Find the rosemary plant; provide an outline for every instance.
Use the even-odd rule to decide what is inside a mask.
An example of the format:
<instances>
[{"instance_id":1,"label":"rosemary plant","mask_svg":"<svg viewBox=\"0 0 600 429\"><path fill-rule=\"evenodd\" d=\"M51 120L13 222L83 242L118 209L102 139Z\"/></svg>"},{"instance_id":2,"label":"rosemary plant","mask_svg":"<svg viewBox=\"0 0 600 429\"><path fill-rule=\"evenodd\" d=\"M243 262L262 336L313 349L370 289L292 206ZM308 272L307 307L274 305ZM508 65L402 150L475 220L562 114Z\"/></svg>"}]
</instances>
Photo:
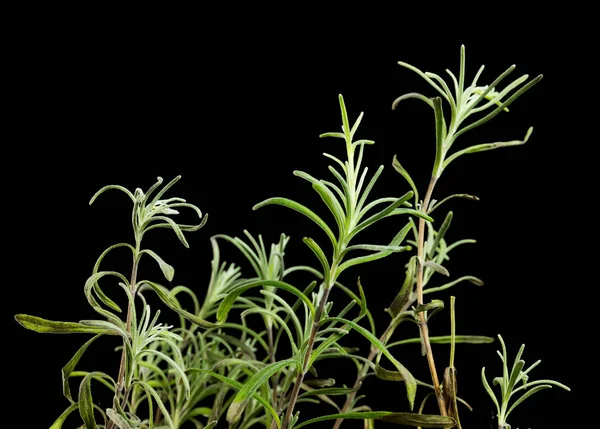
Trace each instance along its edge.
<instances>
[{"instance_id":1,"label":"rosemary plant","mask_svg":"<svg viewBox=\"0 0 600 429\"><path fill-rule=\"evenodd\" d=\"M63 367L63 393L69 405L50 427L59 429L76 410L84 427L115 429L210 428L225 424L234 429L261 427L268 429L296 429L316 423L329 424L336 429L349 419L361 420L371 429L377 421L423 428L462 428L458 409L469 404L457 394L455 348L458 343L486 344L495 340L488 336L456 333L455 297L449 297L450 335L430 335L429 320L446 309L443 292L465 282L481 286L484 282L471 274L452 279L445 264L456 247L476 242L468 238L449 243L446 236L454 218L453 211L441 211L455 198L478 200L474 195L457 194L434 199L435 188L445 170L462 155L525 144L533 131L530 127L522 140L477 144L453 151L457 138L499 115L543 77L530 79L526 74L499 89L514 69L513 65L488 85L479 85L483 65L468 84L463 45L458 76L447 70L450 81L400 61L402 66L420 75L437 93L432 97L409 92L393 101L394 110L402 100L417 99L433 109L436 149L428 187L420 189L396 156L392 161L393 168L406 180L408 191L372 200L371 193L383 173L383 165L370 174L364 154L373 141L356 138L363 114L352 123L340 94L341 131L325 133L320 137L339 140L343 156L325 153L332 179L319 179L304 171L293 172L315 190L328 212L329 222L303 203L284 197L271 197L253 206L255 210L271 205L286 207L309 219L328 240L319 243L308 232L302 240L315 257L312 261L297 265L287 261L286 250L291 238L281 233L279 241L267 247L262 237L244 231L244 238L218 234L210 238L213 255L207 288L167 287L156 281L140 279L140 263L144 255L156 261L167 283L174 279L174 268L153 250L142 247L144 235L156 228L172 229L184 246L189 247L184 233L199 230L208 219L197 207L180 198L162 198L180 177L163 186L161 178L145 193L139 188L132 192L120 186L106 186L96 193L90 203L107 190L123 191L133 203L132 221L135 242L114 244L101 254L83 288L88 303L102 318L75 322L58 322L19 313L15 318L25 328L44 333L84 333L93 335ZM406 256L404 278L386 311L391 318L383 332L377 329L358 274L358 266L389 256ZM505 343L501 336L503 375L493 380L501 388L499 401L482 371L483 384L497 409L498 429L509 429L507 418L517 406L534 393L553 386L570 389L554 380L528 381L529 373L540 361L525 370L521 347L509 372ZM407 411L374 410L359 393L366 376L404 384ZM118 337L121 360L113 375L102 371L87 372L76 369L82 356L99 337L106 335ZM420 343L431 380L418 380L392 350L407 343ZM353 386L340 385L324 374L331 359L350 359L357 369ZM125 274L104 268L104 258L115 250L131 252L132 272ZM153 312L145 296L153 291L163 304L178 316L174 327L160 322L160 309ZM386 219L389 240L383 244L370 244L366 230ZM250 268L247 274L238 263L221 261L222 244L236 248ZM450 344L449 364L441 374L431 344ZM302 403L320 404L334 410L313 418L301 419ZM113 398L110 408L102 409L91 394L99 385L109 389ZM125 311L104 291L110 279L125 295L127 307ZM181 208L192 209L201 221L196 225L181 224L173 219ZM366 355L346 341L352 330L369 342ZM397 328L406 322L415 334L398 339ZM329 296L335 288L345 299L333 303ZM424 412L429 398L435 398L435 411ZM81 378L76 396L71 393L72 381ZM345 278L357 286L344 286Z\"/></svg>"}]
</instances>

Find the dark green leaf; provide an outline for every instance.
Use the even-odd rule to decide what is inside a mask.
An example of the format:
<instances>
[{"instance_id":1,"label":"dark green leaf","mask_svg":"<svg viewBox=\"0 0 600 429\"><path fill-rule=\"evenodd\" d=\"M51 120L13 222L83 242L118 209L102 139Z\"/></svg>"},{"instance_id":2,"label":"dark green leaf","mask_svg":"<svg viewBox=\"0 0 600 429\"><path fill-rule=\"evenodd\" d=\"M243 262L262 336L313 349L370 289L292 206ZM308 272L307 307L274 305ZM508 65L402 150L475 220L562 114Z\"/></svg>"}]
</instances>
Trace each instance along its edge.
<instances>
[{"instance_id":1,"label":"dark green leaf","mask_svg":"<svg viewBox=\"0 0 600 429\"><path fill-rule=\"evenodd\" d=\"M97 426L94 415L94 406L91 391L91 381L94 376L103 377L101 376L111 378L100 372L92 372L83 378L80 384L78 397L79 411L81 417L85 425L86 429L96 429Z\"/></svg>"},{"instance_id":2,"label":"dark green leaf","mask_svg":"<svg viewBox=\"0 0 600 429\"><path fill-rule=\"evenodd\" d=\"M451 223L453 216L453 212L449 211L446 216L442 224L439 229L435 235L434 241L429 251L428 258L432 259L440 243L447 231Z\"/></svg>"},{"instance_id":3,"label":"dark green leaf","mask_svg":"<svg viewBox=\"0 0 600 429\"><path fill-rule=\"evenodd\" d=\"M374 419L395 424L413 426L419 426L423 428L449 428L456 424L452 418L445 416L421 414L409 413L398 413L383 411L368 411L366 412L360 412L340 413L327 415L311 419L294 426L294 429L299 429L304 426L311 424L329 420L346 419Z\"/></svg>"},{"instance_id":4,"label":"dark green leaf","mask_svg":"<svg viewBox=\"0 0 600 429\"><path fill-rule=\"evenodd\" d=\"M62 429L63 424L67 418L71 413L79 408L79 404L75 403L70 405L58 418L51 426L49 429Z\"/></svg>"},{"instance_id":5,"label":"dark green leaf","mask_svg":"<svg viewBox=\"0 0 600 429\"><path fill-rule=\"evenodd\" d=\"M364 328L352 321L346 319L335 317L329 317L322 320L320 324L328 323L331 321L336 320L348 325L369 340L373 346L374 346L393 363L396 368L402 375L406 386L407 396L411 411L414 407L414 401L415 399L417 386L416 381L410 372L391 354L383 343L374 335Z\"/></svg>"},{"instance_id":6,"label":"dark green leaf","mask_svg":"<svg viewBox=\"0 0 600 429\"><path fill-rule=\"evenodd\" d=\"M81 357L88 347L98 338L103 334L98 334L92 338L85 343L76 353L67 364L63 367L61 372L62 374L63 394L72 404L74 402L71 395L69 383L69 378L72 372L73 372Z\"/></svg>"},{"instance_id":7,"label":"dark green leaf","mask_svg":"<svg viewBox=\"0 0 600 429\"><path fill-rule=\"evenodd\" d=\"M388 309L385 310L394 318L398 315L409 301L416 278L417 256L413 256L409 261L403 285L399 292L392 302Z\"/></svg>"}]
</instances>

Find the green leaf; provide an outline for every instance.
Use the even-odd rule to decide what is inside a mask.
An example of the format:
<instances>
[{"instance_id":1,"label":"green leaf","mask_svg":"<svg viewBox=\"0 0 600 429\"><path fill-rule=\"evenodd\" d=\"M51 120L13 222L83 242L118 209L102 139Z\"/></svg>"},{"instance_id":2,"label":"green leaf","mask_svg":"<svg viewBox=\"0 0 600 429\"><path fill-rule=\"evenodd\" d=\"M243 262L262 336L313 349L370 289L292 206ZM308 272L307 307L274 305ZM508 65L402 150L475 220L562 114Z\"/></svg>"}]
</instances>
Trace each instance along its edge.
<instances>
[{"instance_id":1,"label":"green leaf","mask_svg":"<svg viewBox=\"0 0 600 429\"><path fill-rule=\"evenodd\" d=\"M485 367L483 367L481 372L481 376L482 382L486 391L494 403L496 407L498 413L500 413L500 406L496 397L490 385L489 384L485 375Z\"/></svg>"},{"instance_id":2,"label":"green leaf","mask_svg":"<svg viewBox=\"0 0 600 429\"><path fill-rule=\"evenodd\" d=\"M79 408L79 404L78 403L74 403L69 406L58 418L51 426L49 429L62 429L63 424L67 418L71 413Z\"/></svg>"},{"instance_id":3,"label":"green leaf","mask_svg":"<svg viewBox=\"0 0 600 429\"><path fill-rule=\"evenodd\" d=\"M177 224L174 220L168 217L164 216L153 216L151 221L162 221L165 223L160 223L154 224L150 226L145 227L144 233L145 232L158 228L165 228L172 229L184 247L189 248L189 244L182 231L181 225ZM203 221L201 225L205 224Z\"/></svg>"},{"instance_id":4,"label":"green leaf","mask_svg":"<svg viewBox=\"0 0 600 429\"><path fill-rule=\"evenodd\" d=\"M442 102L440 97L434 97L432 99L434 110L436 133L436 152L433 170L433 175L437 178L439 178L443 169L442 163L444 156L444 143L446 132L442 107Z\"/></svg>"},{"instance_id":5,"label":"green leaf","mask_svg":"<svg viewBox=\"0 0 600 429\"><path fill-rule=\"evenodd\" d=\"M126 418L119 414L118 412L111 408L106 409L106 413L110 420L115 423L118 428L121 429L135 429L134 427L130 425Z\"/></svg>"},{"instance_id":6,"label":"green leaf","mask_svg":"<svg viewBox=\"0 0 600 429\"><path fill-rule=\"evenodd\" d=\"M449 276L450 274L448 270L446 268L439 264L433 261L427 261L423 264L425 268L430 268L434 271L445 276Z\"/></svg>"},{"instance_id":7,"label":"green leaf","mask_svg":"<svg viewBox=\"0 0 600 429\"><path fill-rule=\"evenodd\" d=\"M308 237L304 237L303 242L311 249L318 259L321 264L323 269L324 279L325 284L330 288L330 266L326 256L321 248L312 238Z\"/></svg>"},{"instance_id":8,"label":"green leaf","mask_svg":"<svg viewBox=\"0 0 600 429\"><path fill-rule=\"evenodd\" d=\"M428 315L428 319L429 319L436 313L444 308L444 302L440 300L435 299L431 301L431 302L423 304L417 305L415 308L415 313L419 313L427 311L431 311L431 314Z\"/></svg>"},{"instance_id":9,"label":"green leaf","mask_svg":"<svg viewBox=\"0 0 600 429\"><path fill-rule=\"evenodd\" d=\"M383 411L369 411L365 412L359 412L339 413L327 415L311 419L294 426L294 429L299 429L304 426L311 424L329 420L346 419L374 419L395 424L413 426L419 426L423 428L445 428L454 426L456 424L453 418L445 416L421 414L409 413L398 413Z\"/></svg>"},{"instance_id":10,"label":"green leaf","mask_svg":"<svg viewBox=\"0 0 600 429\"><path fill-rule=\"evenodd\" d=\"M153 251L148 249L145 249L140 252L140 254L147 254L150 256L158 263L161 270L166 279L170 282L174 279L174 268L168 264L160 257Z\"/></svg>"},{"instance_id":11,"label":"green leaf","mask_svg":"<svg viewBox=\"0 0 600 429\"><path fill-rule=\"evenodd\" d=\"M479 198L473 195L467 194L453 194L434 204L432 203L429 208L428 213L429 214L433 213L432 212L443 204L452 199L457 198L471 200L475 201L479 201Z\"/></svg>"},{"instance_id":12,"label":"green leaf","mask_svg":"<svg viewBox=\"0 0 600 429\"><path fill-rule=\"evenodd\" d=\"M265 206L274 204L283 206L299 212L317 224L328 236L334 246L337 246L337 240L334 234L327 224L316 214L305 206L287 198L270 198L253 206L253 211Z\"/></svg>"},{"instance_id":13,"label":"green leaf","mask_svg":"<svg viewBox=\"0 0 600 429\"><path fill-rule=\"evenodd\" d=\"M236 423L240 418L247 404L257 390L274 374L287 366L294 365L299 365L295 359L289 359L273 363L267 366L256 373L242 386L229 407L226 418L229 423L232 424Z\"/></svg>"},{"instance_id":14,"label":"green leaf","mask_svg":"<svg viewBox=\"0 0 600 429\"><path fill-rule=\"evenodd\" d=\"M169 308L185 318L189 321L201 327L206 328L216 327L219 324L212 323L205 320L183 309L165 293L164 289L161 285L148 281L144 280L141 284L149 286L156 293L163 303L167 305Z\"/></svg>"},{"instance_id":15,"label":"green leaf","mask_svg":"<svg viewBox=\"0 0 600 429\"><path fill-rule=\"evenodd\" d=\"M337 317L329 317L324 319L319 323L322 325L335 320L351 326L355 330L369 340L373 346L374 346L393 363L402 376L406 385L407 395L411 411L414 407L414 402L416 394L417 385L415 379L409 371L397 360L394 357L388 350L384 344L374 335L364 328L352 321Z\"/></svg>"},{"instance_id":16,"label":"green leaf","mask_svg":"<svg viewBox=\"0 0 600 429\"><path fill-rule=\"evenodd\" d=\"M382 164L377 170L371 179L363 192L357 205L356 210L360 213L367 213L362 210L367 198L384 168ZM361 178L361 184L367 172L367 168L366 167Z\"/></svg>"},{"instance_id":17,"label":"green leaf","mask_svg":"<svg viewBox=\"0 0 600 429\"><path fill-rule=\"evenodd\" d=\"M198 368L192 368L187 370L190 372L196 372L208 374L222 382L227 384L235 388L239 391L243 386L243 384L237 381L222 375L215 373L215 372ZM255 392L252 397L262 404L267 411L276 422L278 428L282 425L278 415L274 409L267 400Z\"/></svg>"},{"instance_id":18,"label":"green leaf","mask_svg":"<svg viewBox=\"0 0 600 429\"><path fill-rule=\"evenodd\" d=\"M64 334L75 333L103 334L114 335L119 335L116 331L98 327L85 325L81 323L73 322L50 321L39 317L23 314L17 314L15 318L17 322L27 329L40 333Z\"/></svg>"},{"instance_id":19,"label":"green leaf","mask_svg":"<svg viewBox=\"0 0 600 429\"><path fill-rule=\"evenodd\" d=\"M485 336L467 335L455 335L455 343L476 344L489 344L494 342L494 338ZM433 336L429 338L431 344L451 344L451 335L446 336ZM413 338L401 340L391 343L387 345L388 349L394 346L406 344L413 344L420 343L420 338L416 337L418 338Z\"/></svg>"},{"instance_id":20,"label":"green leaf","mask_svg":"<svg viewBox=\"0 0 600 429\"><path fill-rule=\"evenodd\" d=\"M388 246L392 246L392 250L380 251L376 253L359 257L353 258L346 261L339 266L336 274L336 278L346 269L352 266L380 259L389 255L395 252L402 251L406 251L412 248L409 246L404 246L403 248L396 250L398 246L403 240L411 228L413 224L409 222L392 240Z\"/></svg>"},{"instance_id":21,"label":"green leaf","mask_svg":"<svg viewBox=\"0 0 600 429\"><path fill-rule=\"evenodd\" d=\"M141 380L134 380L134 384L138 385L145 390L148 395L148 399L150 402L150 396L156 402L162 413L165 421L167 424L169 429L177 429L172 420L171 416L160 397L154 388L149 384ZM152 415L152 412L149 413Z\"/></svg>"},{"instance_id":22,"label":"green leaf","mask_svg":"<svg viewBox=\"0 0 600 429\"><path fill-rule=\"evenodd\" d=\"M118 185L109 185L102 188L93 195L89 202L89 205L93 204L97 197L108 190L115 189L115 190L119 190L126 194L132 201L134 204L135 202L135 197L130 191L123 187Z\"/></svg>"},{"instance_id":23,"label":"green leaf","mask_svg":"<svg viewBox=\"0 0 600 429\"><path fill-rule=\"evenodd\" d=\"M394 318L398 315L409 301L416 278L417 256L413 256L409 261L403 285L399 292L390 305L385 311L389 313Z\"/></svg>"},{"instance_id":24,"label":"green leaf","mask_svg":"<svg viewBox=\"0 0 600 429\"><path fill-rule=\"evenodd\" d=\"M95 377L101 377L110 378L109 376L101 372L92 372L83 378L80 384L78 397L79 411L81 417L84 422L86 429L96 429L97 426L94 415L94 406L91 391L91 380Z\"/></svg>"},{"instance_id":25,"label":"green leaf","mask_svg":"<svg viewBox=\"0 0 600 429\"><path fill-rule=\"evenodd\" d=\"M343 229L346 216L342 207L337 199L330 189L321 181L315 178L309 174L301 171L294 171L294 175L295 175L304 179L311 183L316 192L318 193L325 204L333 215L340 231Z\"/></svg>"},{"instance_id":26,"label":"green leaf","mask_svg":"<svg viewBox=\"0 0 600 429\"><path fill-rule=\"evenodd\" d=\"M472 276L464 276L451 282L445 284L441 286L433 288L428 288L423 291L423 294L433 293L442 291L451 287L459 283L464 281L468 281L478 286L482 286L484 285L483 281L476 277Z\"/></svg>"},{"instance_id":27,"label":"green leaf","mask_svg":"<svg viewBox=\"0 0 600 429\"><path fill-rule=\"evenodd\" d=\"M347 112L342 94L339 94L338 96L340 107L341 114L342 118L342 127L343 131L347 138L351 137L350 136L351 130L348 117Z\"/></svg>"},{"instance_id":28,"label":"green leaf","mask_svg":"<svg viewBox=\"0 0 600 429\"><path fill-rule=\"evenodd\" d=\"M315 310L309 298L298 289L291 285L283 281L267 280L254 280L240 285L228 293L219 305L217 312L217 317L218 323L224 322L235 301L241 294L250 289L257 287L270 286L282 289L295 295L303 301L310 311L313 318L315 317Z\"/></svg>"},{"instance_id":29,"label":"green leaf","mask_svg":"<svg viewBox=\"0 0 600 429\"><path fill-rule=\"evenodd\" d=\"M530 127L527 132L523 140L516 140L505 142L499 142L480 144L471 146L465 149L459 151L455 153L449 157L444 161L443 167L444 169L453 161L459 157L466 154L481 152L500 148L505 147L516 146L525 144L528 140L530 136L533 131L533 127Z\"/></svg>"},{"instance_id":30,"label":"green leaf","mask_svg":"<svg viewBox=\"0 0 600 429\"><path fill-rule=\"evenodd\" d=\"M516 100L517 98L536 84L543 78L543 75L540 75L535 78L526 84L514 93L508 99L498 106L495 110L488 114L484 117L470 124L466 127L460 130L455 136L456 138L461 135L468 131L477 127L487 122L493 118ZM495 85L490 85L484 94L480 97L479 101L483 99L491 89L495 87Z\"/></svg>"},{"instance_id":31,"label":"green leaf","mask_svg":"<svg viewBox=\"0 0 600 429\"><path fill-rule=\"evenodd\" d=\"M83 354L90 345L98 338L103 334L98 334L92 338L85 343L76 353L66 365L61 369L62 377L63 391L63 395L72 403L74 402L71 395L69 383L69 378L74 370L80 359Z\"/></svg>"},{"instance_id":32,"label":"green leaf","mask_svg":"<svg viewBox=\"0 0 600 429\"><path fill-rule=\"evenodd\" d=\"M349 235L349 239L353 237L361 231L379 220L392 214L393 211L409 200L413 197L413 192L409 191L401 197L396 200L381 211L371 216L356 226ZM360 217L364 215L361 211Z\"/></svg>"},{"instance_id":33,"label":"green leaf","mask_svg":"<svg viewBox=\"0 0 600 429\"><path fill-rule=\"evenodd\" d=\"M398 160L396 155L394 155L392 163L393 168L401 175L403 176L410 186L414 194L415 201L419 202L419 196L417 188L414 182L409 174L406 169L402 166Z\"/></svg>"},{"instance_id":34,"label":"green leaf","mask_svg":"<svg viewBox=\"0 0 600 429\"><path fill-rule=\"evenodd\" d=\"M435 238L429 251L428 256L429 259L433 259L433 257L441 241L445 235L451 223L453 216L453 212L449 211L446 216L442 224L439 229L435 235Z\"/></svg>"},{"instance_id":35,"label":"green leaf","mask_svg":"<svg viewBox=\"0 0 600 429\"><path fill-rule=\"evenodd\" d=\"M171 358L164 353L157 350L151 349L146 349L138 353L136 357L139 358L146 354L150 354L155 356L163 360L172 368L173 368L179 377L179 384L183 384L185 391L186 399L189 399L190 391L191 387L188 379L182 366L180 365Z\"/></svg>"},{"instance_id":36,"label":"green leaf","mask_svg":"<svg viewBox=\"0 0 600 429\"><path fill-rule=\"evenodd\" d=\"M399 103L404 100L414 98L414 99L418 99L424 102L432 108L434 107L433 103L430 98L427 97L419 93L413 93L415 92L411 93L408 93L396 98L392 104L392 110L395 110Z\"/></svg>"},{"instance_id":37,"label":"green leaf","mask_svg":"<svg viewBox=\"0 0 600 429\"><path fill-rule=\"evenodd\" d=\"M547 389L553 387L550 385L541 385L534 387L529 390L513 403L513 404L508 411L505 416L506 417L519 405L526 399L533 395L534 394L542 390Z\"/></svg>"}]
</instances>

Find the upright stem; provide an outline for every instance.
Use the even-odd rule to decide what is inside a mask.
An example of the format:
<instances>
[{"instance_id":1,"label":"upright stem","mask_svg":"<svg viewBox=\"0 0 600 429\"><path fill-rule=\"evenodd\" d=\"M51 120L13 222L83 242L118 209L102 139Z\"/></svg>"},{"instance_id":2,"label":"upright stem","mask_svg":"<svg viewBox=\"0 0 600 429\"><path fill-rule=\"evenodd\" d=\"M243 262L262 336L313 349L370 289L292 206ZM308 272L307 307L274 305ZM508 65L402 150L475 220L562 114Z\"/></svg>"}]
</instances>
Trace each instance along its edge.
<instances>
[{"instance_id":1,"label":"upright stem","mask_svg":"<svg viewBox=\"0 0 600 429\"><path fill-rule=\"evenodd\" d=\"M123 340L123 347L117 381L117 390L114 394L116 399L124 387L124 382L126 366L126 353L125 340ZM131 291L135 296L137 278L138 264L138 259L140 247L140 243L137 239L136 248L133 257L133 261L130 285ZM128 301L128 307L126 323L126 333L131 334L132 316L132 303ZM122 401L121 407L124 409L129 395L129 389L127 389ZM114 422L110 421L106 429L114 429Z\"/></svg>"},{"instance_id":2,"label":"upright stem","mask_svg":"<svg viewBox=\"0 0 600 429\"><path fill-rule=\"evenodd\" d=\"M302 365L302 369L297 374L294 387L291 394L287 407L285 416L282 425L282 429L288 429L293 413L294 409L304 377L308 369L308 364L314 345L319 326L319 322L321 318L331 289L331 285L326 285L324 292L317 311L315 319L313 323Z\"/></svg>"},{"instance_id":3,"label":"upright stem","mask_svg":"<svg viewBox=\"0 0 600 429\"><path fill-rule=\"evenodd\" d=\"M439 409L442 416L446 416L447 414L443 393L441 390L432 350L430 342L427 321L424 312L419 312L419 325L421 333L422 343L425 351ZM424 246L425 228L425 219L420 218L418 229L418 242L417 251L418 263L416 284L417 290L417 301L419 305L423 305L423 279L424 271L423 266L425 262ZM431 179L421 207L421 212L426 214L428 210L431 198L437 179L434 174Z\"/></svg>"}]
</instances>

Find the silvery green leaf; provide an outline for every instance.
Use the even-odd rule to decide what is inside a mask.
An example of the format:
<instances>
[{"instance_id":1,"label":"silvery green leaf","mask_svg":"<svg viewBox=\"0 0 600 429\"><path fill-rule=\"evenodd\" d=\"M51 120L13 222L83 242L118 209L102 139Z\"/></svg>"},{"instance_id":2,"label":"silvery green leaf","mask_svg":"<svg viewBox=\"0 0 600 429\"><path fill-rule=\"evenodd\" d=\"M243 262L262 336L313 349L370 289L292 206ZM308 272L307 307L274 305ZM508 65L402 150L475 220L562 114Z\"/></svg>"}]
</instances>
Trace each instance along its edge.
<instances>
[{"instance_id":1,"label":"silvery green leaf","mask_svg":"<svg viewBox=\"0 0 600 429\"><path fill-rule=\"evenodd\" d=\"M430 214L436 209L446 202L452 199L457 198L466 199L468 200L479 201L479 198L473 195L467 194L453 194L434 204L430 204L430 207L428 211L428 214Z\"/></svg>"},{"instance_id":2,"label":"silvery green leaf","mask_svg":"<svg viewBox=\"0 0 600 429\"><path fill-rule=\"evenodd\" d=\"M475 285L479 286L483 286L484 282L478 278L473 276L464 276L451 282L445 284L441 286L432 288L428 288L423 291L423 295L424 294L439 292L454 286L459 283L464 281L468 281Z\"/></svg>"},{"instance_id":3,"label":"silvery green leaf","mask_svg":"<svg viewBox=\"0 0 600 429\"><path fill-rule=\"evenodd\" d=\"M111 408L107 408L109 409L106 409L106 413L109 419L120 429L135 429L134 427L130 425L126 418L121 415L116 411Z\"/></svg>"},{"instance_id":4,"label":"silvery green leaf","mask_svg":"<svg viewBox=\"0 0 600 429\"><path fill-rule=\"evenodd\" d=\"M195 324L204 328L208 328L217 326L217 324L209 322L183 309L174 301L169 296L164 290L164 287L152 282L148 281L143 281L143 285L146 285L150 288L156 293L163 303L165 303L169 308L182 316L191 322Z\"/></svg>"},{"instance_id":5,"label":"silvery green leaf","mask_svg":"<svg viewBox=\"0 0 600 429\"><path fill-rule=\"evenodd\" d=\"M420 100L424 102L428 105L433 108L433 103L430 98L427 97L419 93L411 92L413 93L408 93L403 95L396 98L392 104L392 110L395 110L399 103L404 100L413 98L416 99Z\"/></svg>"},{"instance_id":6,"label":"silvery green leaf","mask_svg":"<svg viewBox=\"0 0 600 429\"><path fill-rule=\"evenodd\" d=\"M413 180L405 168L399 162L396 155L394 155L392 163L393 168L407 181L413 191L414 195L415 202L419 202L419 196L417 188Z\"/></svg>"},{"instance_id":7,"label":"silvery green leaf","mask_svg":"<svg viewBox=\"0 0 600 429\"><path fill-rule=\"evenodd\" d=\"M453 161L459 157L466 154L481 152L505 147L516 146L525 144L528 140L530 136L533 131L533 127L530 127L527 132L523 140L516 140L504 142L499 142L480 144L471 146L465 149L459 151L455 153L446 159L443 164L444 169Z\"/></svg>"},{"instance_id":8,"label":"silvery green leaf","mask_svg":"<svg viewBox=\"0 0 600 429\"><path fill-rule=\"evenodd\" d=\"M238 421L249 401L257 390L273 375L277 372L282 370L284 367L293 365L298 366L298 362L294 359L285 360L273 363L267 366L256 373L247 381L243 384L241 388L230 405L227 412L227 421L232 424Z\"/></svg>"},{"instance_id":9,"label":"silvery green leaf","mask_svg":"<svg viewBox=\"0 0 600 429\"><path fill-rule=\"evenodd\" d=\"M295 295L302 300L310 311L312 317L315 318L315 309L310 299L303 293L301 291L290 284L281 281L267 280L253 280L240 285L228 293L220 304L217 313L217 319L219 324L226 320L228 314L237 298L244 292L250 289L257 287L270 286L282 289Z\"/></svg>"},{"instance_id":10,"label":"silvery green leaf","mask_svg":"<svg viewBox=\"0 0 600 429\"><path fill-rule=\"evenodd\" d=\"M326 223L317 215L312 211L303 205L295 202L286 198L270 198L253 206L253 210L256 210L267 205L275 204L290 208L302 214L307 217L319 226L327 235L330 239L335 248L337 244L337 240L334 234Z\"/></svg>"},{"instance_id":11,"label":"silvery green leaf","mask_svg":"<svg viewBox=\"0 0 600 429\"><path fill-rule=\"evenodd\" d=\"M167 264L164 260L153 251L149 249L145 249L140 252L140 254L147 254L153 258L158 264L162 272L166 279L170 282L173 280L174 274L174 269L171 265Z\"/></svg>"},{"instance_id":12,"label":"silvery green leaf","mask_svg":"<svg viewBox=\"0 0 600 429\"><path fill-rule=\"evenodd\" d=\"M427 261L423 264L425 268L430 268L436 272L445 276L449 276L450 274L446 268L439 264L433 261Z\"/></svg>"},{"instance_id":13,"label":"silvery green leaf","mask_svg":"<svg viewBox=\"0 0 600 429\"><path fill-rule=\"evenodd\" d=\"M178 429L174 424L170 415L162 400L154 388L148 383L144 381L140 380L134 380L134 384L139 385L148 395L149 402L152 398L157 404L163 415L163 417L169 429ZM150 413L151 417L153 415L151 411Z\"/></svg>"},{"instance_id":14,"label":"silvery green leaf","mask_svg":"<svg viewBox=\"0 0 600 429\"><path fill-rule=\"evenodd\" d=\"M122 191L124 193L135 203L135 197L130 191L123 187L118 185L109 185L102 188L93 195L89 202L89 205L93 204L97 197L108 190L109 190L113 189Z\"/></svg>"}]
</instances>

